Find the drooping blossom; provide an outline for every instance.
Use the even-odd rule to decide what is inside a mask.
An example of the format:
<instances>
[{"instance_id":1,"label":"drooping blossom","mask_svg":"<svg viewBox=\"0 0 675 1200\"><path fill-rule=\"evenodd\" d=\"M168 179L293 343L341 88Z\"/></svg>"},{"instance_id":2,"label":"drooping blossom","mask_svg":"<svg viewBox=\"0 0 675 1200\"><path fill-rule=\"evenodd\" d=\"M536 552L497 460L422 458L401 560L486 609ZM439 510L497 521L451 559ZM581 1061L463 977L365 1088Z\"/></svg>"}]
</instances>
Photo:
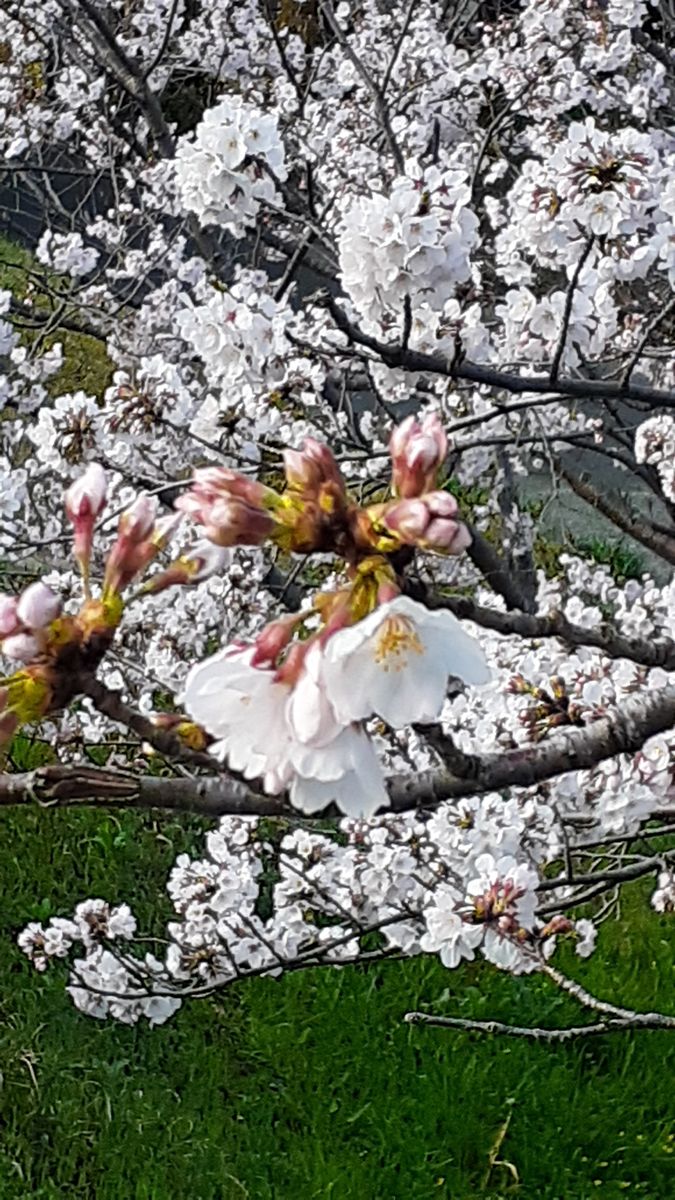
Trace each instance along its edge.
<instances>
[{"instance_id":1,"label":"drooping blossom","mask_svg":"<svg viewBox=\"0 0 675 1200\"><path fill-rule=\"evenodd\" d=\"M255 649L230 647L191 669L186 681L182 702L188 714L218 740L209 748L214 755L227 759L229 766L249 779L262 778L265 790L275 794L289 787L291 803L306 812L318 811L333 803L352 815L366 816L387 802L381 770L369 739L360 730L338 722L326 695L321 677L321 652L317 643L306 656L296 683L281 682L273 669L252 666Z\"/></svg>"}]
</instances>

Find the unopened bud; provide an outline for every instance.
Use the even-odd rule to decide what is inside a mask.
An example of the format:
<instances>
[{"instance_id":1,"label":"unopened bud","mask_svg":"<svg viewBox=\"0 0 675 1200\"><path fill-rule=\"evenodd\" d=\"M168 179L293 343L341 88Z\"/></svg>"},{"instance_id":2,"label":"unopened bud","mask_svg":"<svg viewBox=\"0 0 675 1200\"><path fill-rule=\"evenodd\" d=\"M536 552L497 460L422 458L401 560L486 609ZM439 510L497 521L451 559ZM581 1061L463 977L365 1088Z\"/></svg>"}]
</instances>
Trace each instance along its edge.
<instances>
[{"instance_id":1,"label":"unopened bud","mask_svg":"<svg viewBox=\"0 0 675 1200\"><path fill-rule=\"evenodd\" d=\"M423 500L408 499L402 500L394 505L386 512L385 523L387 528L398 535L402 540L411 543L416 542L424 536L429 523L429 513Z\"/></svg>"},{"instance_id":2,"label":"unopened bud","mask_svg":"<svg viewBox=\"0 0 675 1200\"><path fill-rule=\"evenodd\" d=\"M156 499L142 492L130 507L122 514L119 524L118 536L127 538L130 542L138 543L149 537L155 525L157 506Z\"/></svg>"},{"instance_id":3,"label":"unopened bud","mask_svg":"<svg viewBox=\"0 0 675 1200\"><path fill-rule=\"evenodd\" d=\"M178 509L192 513L195 502L200 506L209 505L219 498L230 497L242 500L253 506L260 507L274 498L275 493L260 482L233 470L221 467L208 467L195 470L191 490L179 497L175 504Z\"/></svg>"},{"instance_id":4,"label":"unopened bud","mask_svg":"<svg viewBox=\"0 0 675 1200\"><path fill-rule=\"evenodd\" d=\"M98 463L91 463L83 475L74 482L67 491L65 497L65 506L68 517L77 527L78 522L87 521L93 523L105 507L107 490L107 479L103 469Z\"/></svg>"},{"instance_id":5,"label":"unopened bud","mask_svg":"<svg viewBox=\"0 0 675 1200\"><path fill-rule=\"evenodd\" d=\"M435 486L438 473L447 455L448 441L438 414L429 412L420 424L412 415L393 431L389 446L392 462L392 486L395 494L403 498L412 498L420 496L429 491Z\"/></svg>"},{"instance_id":6,"label":"unopened bud","mask_svg":"<svg viewBox=\"0 0 675 1200\"><path fill-rule=\"evenodd\" d=\"M242 545L260 545L273 534L276 528L276 522L270 513L252 506L241 500L233 498L217 500L211 507L204 522L205 535L218 546L226 548Z\"/></svg>"},{"instance_id":7,"label":"unopened bud","mask_svg":"<svg viewBox=\"0 0 675 1200\"><path fill-rule=\"evenodd\" d=\"M18 600L15 596L0 594L0 637L5 637L10 635L17 631L20 626L20 622L17 613Z\"/></svg>"},{"instance_id":8,"label":"unopened bud","mask_svg":"<svg viewBox=\"0 0 675 1200\"><path fill-rule=\"evenodd\" d=\"M48 586L40 580L26 589L19 598L16 611L19 619L23 625L32 630L44 628L57 618L61 610L61 600Z\"/></svg>"},{"instance_id":9,"label":"unopened bud","mask_svg":"<svg viewBox=\"0 0 675 1200\"><path fill-rule=\"evenodd\" d=\"M453 555L459 555L471 545L472 538L466 526L460 522L442 519L435 519L430 523L425 534L423 544L424 548Z\"/></svg>"},{"instance_id":10,"label":"unopened bud","mask_svg":"<svg viewBox=\"0 0 675 1200\"><path fill-rule=\"evenodd\" d=\"M14 662L29 663L37 656L42 648L42 644L39 639L29 633L18 633L2 641L2 655Z\"/></svg>"},{"instance_id":11,"label":"unopened bud","mask_svg":"<svg viewBox=\"0 0 675 1200\"><path fill-rule=\"evenodd\" d=\"M334 497L333 502L346 496L345 483L332 451L322 442L317 442L316 438L305 438L302 450L286 450L283 454L283 464L289 491L298 492L304 497L315 500L321 505L321 495L326 489Z\"/></svg>"},{"instance_id":12,"label":"unopened bud","mask_svg":"<svg viewBox=\"0 0 675 1200\"><path fill-rule=\"evenodd\" d=\"M465 525L455 519L458 510L456 500L448 492L436 491L415 499L401 499L384 508L382 519L384 526L405 544L446 554L458 555L471 544L471 537Z\"/></svg>"},{"instance_id":13,"label":"unopened bud","mask_svg":"<svg viewBox=\"0 0 675 1200\"><path fill-rule=\"evenodd\" d=\"M103 589L105 594L121 592L144 570L166 544L180 519L175 515L170 515L155 522L157 501L142 493L120 519L117 539L110 552L106 565Z\"/></svg>"},{"instance_id":14,"label":"unopened bud","mask_svg":"<svg viewBox=\"0 0 675 1200\"><path fill-rule=\"evenodd\" d=\"M239 545L261 545L276 529L276 522L272 513L281 500L277 494L256 481L224 468L205 468L195 472L192 489L177 499L175 507L203 526L207 538L218 546L226 548Z\"/></svg>"},{"instance_id":15,"label":"unopened bud","mask_svg":"<svg viewBox=\"0 0 675 1200\"><path fill-rule=\"evenodd\" d=\"M80 566L84 583L85 597L89 598L89 572L94 528L96 521L106 504L107 482L105 473L99 464L91 463L82 477L73 483L66 493L65 502L66 513L74 528L74 554Z\"/></svg>"}]
</instances>

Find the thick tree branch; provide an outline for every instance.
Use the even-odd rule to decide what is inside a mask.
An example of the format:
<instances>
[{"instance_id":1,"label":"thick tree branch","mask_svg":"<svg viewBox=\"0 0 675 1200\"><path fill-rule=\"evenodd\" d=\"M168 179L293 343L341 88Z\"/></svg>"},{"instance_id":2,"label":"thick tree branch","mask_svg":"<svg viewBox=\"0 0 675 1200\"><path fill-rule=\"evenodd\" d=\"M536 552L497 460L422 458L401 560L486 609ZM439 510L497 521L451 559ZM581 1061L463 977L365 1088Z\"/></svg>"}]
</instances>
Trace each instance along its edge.
<instances>
[{"instance_id":1,"label":"thick tree branch","mask_svg":"<svg viewBox=\"0 0 675 1200\"><path fill-rule=\"evenodd\" d=\"M487 539L473 525L468 525L473 539L467 552L473 563L493 590L503 597L509 609L522 609L530 606L530 598L518 584L507 564L497 553Z\"/></svg>"},{"instance_id":2,"label":"thick tree branch","mask_svg":"<svg viewBox=\"0 0 675 1200\"><path fill-rule=\"evenodd\" d=\"M557 459L556 466L561 476L578 497L584 500L619 528L669 564L675 565L675 537L670 537L653 529L643 521L634 517L616 503L608 501L605 495L599 492L591 483L570 471L561 461Z\"/></svg>"},{"instance_id":3,"label":"thick tree branch","mask_svg":"<svg viewBox=\"0 0 675 1200\"><path fill-rule=\"evenodd\" d=\"M442 596L415 585L408 589L430 609L447 609L460 619L470 620L497 633L535 639L556 637L572 646L586 646L595 648L611 658L624 658L647 667L660 667L667 671L675 671L675 641L666 638L660 641L625 637L610 626L587 628L571 622L559 611L539 616L515 610L504 612L477 604L472 598L461 596Z\"/></svg>"},{"instance_id":4,"label":"thick tree branch","mask_svg":"<svg viewBox=\"0 0 675 1200\"><path fill-rule=\"evenodd\" d=\"M467 755L471 774L463 776L446 771L425 771L416 775L396 776L389 780L390 809L397 812L434 807L443 801L520 787L531 786L574 770L589 769L616 755L636 753L650 737L671 729L675 724L675 687L629 700L623 709L582 728L574 728L545 742L499 754ZM186 811L214 818L227 814L297 816L284 797L266 797L247 784L223 773L208 777L169 779L73 766L49 766L28 773L0 776L0 806L18 805L36 802L49 806L89 803L94 805Z\"/></svg>"}]
</instances>

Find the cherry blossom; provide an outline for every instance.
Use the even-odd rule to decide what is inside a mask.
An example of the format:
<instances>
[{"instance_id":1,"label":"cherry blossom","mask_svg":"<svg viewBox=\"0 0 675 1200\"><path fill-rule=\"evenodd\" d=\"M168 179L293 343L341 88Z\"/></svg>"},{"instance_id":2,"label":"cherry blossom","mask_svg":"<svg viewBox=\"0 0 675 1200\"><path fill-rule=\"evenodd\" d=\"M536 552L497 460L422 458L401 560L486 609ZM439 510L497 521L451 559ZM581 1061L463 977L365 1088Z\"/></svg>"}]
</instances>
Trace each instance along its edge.
<instances>
[{"instance_id":1,"label":"cherry blossom","mask_svg":"<svg viewBox=\"0 0 675 1200\"><path fill-rule=\"evenodd\" d=\"M452 675L469 684L480 685L489 681L490 673L479 645L449 612L432 612L406 597L399 597L382 605L362 621L333 635L327 642L323 674L329 699L339 718L344 722L363 719L375 713L394 728L416 721L435 721L441 713L446 693L448 677Z\"/></svg>"}]
</instances>

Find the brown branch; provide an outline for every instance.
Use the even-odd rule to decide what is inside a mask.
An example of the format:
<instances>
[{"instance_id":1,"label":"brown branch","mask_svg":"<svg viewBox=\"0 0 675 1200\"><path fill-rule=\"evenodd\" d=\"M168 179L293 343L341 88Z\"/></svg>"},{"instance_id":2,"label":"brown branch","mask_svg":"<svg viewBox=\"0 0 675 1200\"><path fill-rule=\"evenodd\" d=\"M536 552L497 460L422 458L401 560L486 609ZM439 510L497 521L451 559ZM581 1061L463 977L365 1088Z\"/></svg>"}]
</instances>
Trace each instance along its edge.
<instances>
[{"instance_id":1,"label":"brown branch","mask_svg":"<svg viewBox=\"0 0 675 1200\"><path fill-rule=\"evenodd\" d=\"M578 497L584 500L620 529L633 538L659 557L670 564L675 566L675 537L670 537L651 528L644 522L632 516L622 507L607 500L606 496L597 491L592 484L573 473L560 460L556 460L556 466L561 476Z\"/></svg>"},{"instance_id":2,"label":"brown branch","mask_svg":"<svg viewBox=\"0 0 675 1200\"><path fill-rule=\"evenodd\" d=\"M405 1014L404 1019L409 1024L432 1026L486 1034L494 1034L550 1043L561 1043L575 1039L634 1029L675 1029L675 1017L657 1013L636 1013L627 1019L613 1018L592 1024L554 1029L515 1026L494 1020L473 1020L466 1018L437 1016L422 1012L410 1012Z\"/></svg>"},{"instance_id":3,"label":"brown branch","mask_svg":"<svg viewBox=\"0 0 675 1200\"><path fill-rule=\"evenodd\" d=\"M215 772L220 772L221 768L217 760L208 754L190 749L180 738L165 729L161 729L151 721L125 703L120 693L108 688L90 673L83 673L77 678L76 693L84 695L91 699L96 709L111 720L126 727L136 733L139 737L168 758Z\"/></svg>"},{"instance_id":4,"label":"brown branch","mask_svg":"<svg viewBox=\"0 0 675 1200\"><path fill-rule=\"evenodd\" d=\"M528 787L574 770L590 769L608 758L637 752L648 739L675 726L675 688L630 699L623 708L582 728L571 729L537 745L501 753L470 756L471 773L469 778L447 771L428 771L389 779L389 808L396 813L434 807L441 802L516 787ZM45 805L81 803L125 807L188 811L213 818L226 814L296 816L285 796L267 797L228 774L190 778L168 779L72 766L54 766L26 773L0 776L0 806L27 804L35 801ZM321 818L336 811L330 807Z\"/></svg>"},{"instance_id":5,"label":"brown branch","mask_svg":"<svg viewBox=\"0 0 675 1200\"><path fill-rule=\"evenodd\" d=\"M503 597L509 609L521 609L527 607L528 597L523 594L507 564L497 553L487 539L472 525L466 522L473 540L467 551L471 560L494 591Z\"/></svg>"},{"instance_id":6,"label":"brown branch","mask_svg":"<svg viewBox=\"0 0 675 1200\"><path fill-rule=\"evenodd\" d=\"M398 343L383 342L362 332L359 327L350 321L338 303L330 296L324 296L324 302L339 330L344 333L353 344L362 346L378 356L387 366L417 373L433 374L500 389L513 394L531 393L600 401L634 400L654 408L675 409L675 392L638 385L622 386L621 381L570 379L557 379L552 382L549 376L534 376L518 375L462 359L458 361L440 354L428 354L404 348Z\"/></svg>"},{"instance_id":7,"label":"brown branch","mask_svg":"<svg viewBox=\"0 0 675 1200\"><path fill-rule=\"evenodd\" d=\"M461 596L444 596L430 592L415 582L410 591L430 609L447 609L460 619L470 620L483 627L504 635L536 639L556 637L572 646L595 647L610 658L623 658L647 667L660 667L667 671L675 671L675 641L671 639L656 640L625 637L609 626L588 628L572 623L559 610L540 617L516 610L504 612L477 604L472 598Z\"/></svg>"}]
</instances>

